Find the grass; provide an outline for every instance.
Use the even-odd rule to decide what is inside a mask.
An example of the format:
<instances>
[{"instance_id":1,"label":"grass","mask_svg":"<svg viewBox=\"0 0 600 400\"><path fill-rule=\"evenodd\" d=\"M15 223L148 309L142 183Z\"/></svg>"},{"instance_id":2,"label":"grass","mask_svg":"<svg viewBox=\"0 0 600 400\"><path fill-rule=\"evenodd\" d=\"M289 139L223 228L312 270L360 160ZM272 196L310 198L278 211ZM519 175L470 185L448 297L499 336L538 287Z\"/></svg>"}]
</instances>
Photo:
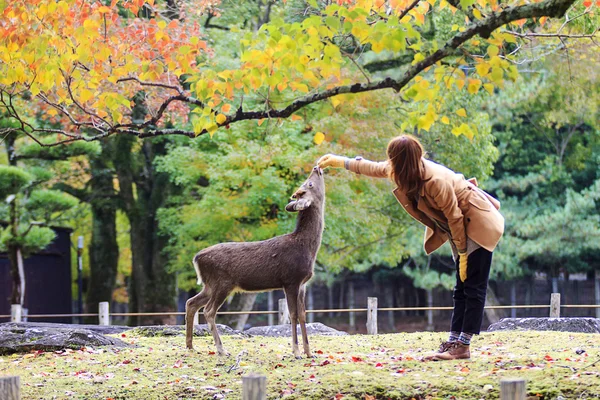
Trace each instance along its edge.
<instances>
[{"instance_id":1,"label":"grass","mask_svg":"<svg viewBox=\"0 0 600 400\"><path fill-rule=\"evenodd\" d=\"M424 362L419 360L438 346L445 336L441 333L403 333L372 336L356 335L337 337L309 337L315 358L297 360L291 357L290 338L279 338L223 336L224 346L232 355L226 358L217 357L210 337L194 337L195 352L185 351L183 337L142 337L130 332L119 338L138 346L121 350L88 348L58 352L36 352L0 357L0 375L20 375L22 399L241 399L241 376L251 373L266 374L268 398L315 399L499 399L500 379L515 377L526 378L528 396L538 399L591 399L600 396L600 363L591 365L600 358L600 340L598 335L555 332L504 332L484 333L472 342L472 360L445 362Z\"/></svg>"}]
</instances>

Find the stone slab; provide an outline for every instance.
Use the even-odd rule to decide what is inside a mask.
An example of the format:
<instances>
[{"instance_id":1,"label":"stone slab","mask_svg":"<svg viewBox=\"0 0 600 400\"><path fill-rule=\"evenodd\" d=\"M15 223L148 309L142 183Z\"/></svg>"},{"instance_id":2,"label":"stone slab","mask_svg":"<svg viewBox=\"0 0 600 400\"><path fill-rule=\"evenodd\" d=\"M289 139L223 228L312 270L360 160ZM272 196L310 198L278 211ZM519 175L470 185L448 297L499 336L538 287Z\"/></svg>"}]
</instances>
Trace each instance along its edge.
<instances>
[{"instance_id":1,"label":"stone slab","mask_svg":"<svg viewBox=\"0 0 600 400\"><path fill-rule=\"evenodd\" d=\"M243 332L253 336L282 337L291 337L291 324L284 325L279 325L255 327L249 328ZM339 336L348 334L345 332L336 330L321 323L307 323L306 326L308 335ZM300 327L298 324L297 329L298 335L300 335Z\"/></svg>"},{"instance_id":2,"label":"stone slab","mask_svg":"<svg viewBox=\"0 0 600 400\"><path fill-rule=\"evenodd\" d=\"M570 318L505 318L489 326L487 330L489 331L522 330L549 331L575 332L588 333L600 333L600 319L579 317L574 317Z\"/></svg>"}]
</instances>

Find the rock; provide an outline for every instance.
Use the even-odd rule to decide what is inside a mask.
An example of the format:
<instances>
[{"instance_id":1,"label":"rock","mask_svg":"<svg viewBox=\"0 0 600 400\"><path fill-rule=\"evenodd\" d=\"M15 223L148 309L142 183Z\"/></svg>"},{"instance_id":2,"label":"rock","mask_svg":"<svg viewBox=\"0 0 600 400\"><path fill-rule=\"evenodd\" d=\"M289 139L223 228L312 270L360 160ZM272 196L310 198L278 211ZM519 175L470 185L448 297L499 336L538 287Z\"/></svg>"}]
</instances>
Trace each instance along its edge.
<instances>
[{"instance_id":1,"label":"rock","mask_svg":"<svg viewBox=\"0 0 600 400\"><path fill-rule=\"evenodd\" d=\"M24 352L28 352L33 350L50 351L54 351L66 349L80 349L87 346L92 347L106 346L123 347L131 346L117 338L107 337L91 330L78 328L71 328L67 325L60 327L31 327L26 323L6 323L0 325L0 355Z\"/></svg>"},{"instance_id":2,"label":"rock","mask_svg":"<svg viewBox=\"0 0 600 400\"><path fill-rule=\"evenodd\" d=\"M285 325L279 325L255 327L246 330L243 332L253 336L282 337L291 337L291 324L287 324ZM347 335L346 332L336 330L321 323L306 323L307 333L309 336L313 335L334 336ZM300 327L298 324L297 331L300 336Z\"/></svg>"},{"instance_id":3,"label":"rock","mask_svg":"<svg viewBox=\"0 0 600 400\"><path fill-rule=\"evenodd\" d=\"M590 333L600 333L600 319L592 318L574 317L572 318L505 318L489 326L487 330L490 331L517 330L555 331Z\"/></svg>"},{"instance_id":4,"label":"rock","mask_svg":"<svg viewBox=\"0 0 600 400\"><path fill-rule=\"evenodd\" d=\"M167 336L185 336L185 326L181 325L157 325L155 326L145 326L134 328L132 329L131 333L146 337ZM246 333L234 330L228 326L220 324L217 324L217 328L220 335L239 335L248 336ZM194 325L194 336L210 336L211 334L207 324Z\"/></svg>"},{"instance_id":5,"label":"rock","mask_svg":"<svg viewBox=\"0 0 600 400\"><path fill-rule=\"evenodd\" d=\"M86 324L71 324L53 323L31 322L15 323L10 322L6 323L0 323L0 329L5 326L8 326L16 328L54 328L77 329L87 329L104 335L121 333L125 331L133 329L133 328L128 326L114 325L105 326Z\"/></svg>"}]
</instances>

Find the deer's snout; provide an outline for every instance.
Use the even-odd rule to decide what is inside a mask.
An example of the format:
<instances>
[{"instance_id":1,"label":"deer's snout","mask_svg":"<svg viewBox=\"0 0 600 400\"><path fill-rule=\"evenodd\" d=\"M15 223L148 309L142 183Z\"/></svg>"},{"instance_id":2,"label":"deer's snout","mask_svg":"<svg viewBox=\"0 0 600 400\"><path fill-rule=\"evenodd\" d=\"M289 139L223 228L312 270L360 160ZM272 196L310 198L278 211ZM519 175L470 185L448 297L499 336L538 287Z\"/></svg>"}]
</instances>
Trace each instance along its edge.
<instances>
[{"instance_id":1,"label":"deer's snout","mask_svg":"<svg viewBox=\"0 0 600 400\"><path fill-rule=\"evenodd\" d=\"M302 195L306 193L306 191L302 189L298 189L293 195L292 193L291 199L293 199L295 200L302 196Z\"/></svg>"}]
</instances>

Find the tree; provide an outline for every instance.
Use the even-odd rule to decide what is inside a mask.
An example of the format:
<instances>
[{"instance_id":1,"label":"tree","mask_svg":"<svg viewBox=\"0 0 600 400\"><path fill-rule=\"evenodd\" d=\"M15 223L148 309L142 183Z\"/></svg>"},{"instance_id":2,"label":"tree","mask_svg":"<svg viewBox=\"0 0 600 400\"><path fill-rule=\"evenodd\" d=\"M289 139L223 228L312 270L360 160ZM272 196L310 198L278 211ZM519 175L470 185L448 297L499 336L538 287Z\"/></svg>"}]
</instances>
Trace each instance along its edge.
<instances>
[{"instance_id":1,"label":"tree","mask_svg":"<svg viewBox=\"0 0 600 400\"><path fill-rule=\"evenodd\" d=\"M53 177L52 173L41 166L29 166L24 168L17 165L19 157L30 158L35 151L24 146L20 155L16 153L15 142L15 133L10 133L5 139L9 165L0 165L0 199L4 200L0 205L0 218L8 224L0 230L0 250L8 254L12 284L11 304L18 304L23 305L26 287L25 276L24 258L47 247L54 239L56 235L49 225L58 224L65 220L67 216L67 212L77 205L77 200L66 193L56 190L49 189L49 182ZM72 150L71 154L75 154L82 150L81 146L76 145Z\"/></svg>"},{"instance_id":2,"label":"tree","mask_svg":"<svg viewBox=\"0 0 600 400\"><path fill-rule=\"evenodd\" d=\"M515 79L519 72L512 61L519 41L548 18L561 18L576 0L552 0L501 7L496 2L443 0L438 2L404 1L341 1L324 5L311 0L301 21L275 18L242 41L239 67L220 69L212 68L205 46L193 24L187 34L178 20L165 20L158 8L152 9L153 1L133 0L111 2L111 7L82 0L41 0L32 2L20 0L1 4L6 21L0 28L0 46L5 49L0 70L0 103L19 124L16 130L35 139L43 131L63 136L51 145L79 140L97 140L118 133L144 138L173 134L194 137L240 121L288 117L309 104L326 99L339 104L339 95L391 88L403 99L429 104L404 123L427 130L436 122L452 121L457 134L472 135L473 127L435 99L441 91L449 89L478 93L481 89L491 92L507 78ZM413 59L398 78L371 79L354 59L358 53L371 50L375 53L388 52ZM23 104L31 101L29 95L63 118L64 129L51 129L32 124L23 111ZM444 37L429 39L424 28L437 13L456 16L456 30ZM189 125L174 129L166 124L172 107L190 106L192 113ZM144 89L150 107L142 119L133 118L131 97ZM582 11L586 21L596 21L588 0L576 7ZM154 17L148 21L137 18L124 20L118 15L125 10ZM594 37L596 29L584 26L580 37ZM571 24L563 24L555 37L561 37ZM263 99L248 109L248 98ZM176 81L184 77L189 88ZM465 67L476 69L467 76ZM507 32L497 30L502 27L512 29Z\"/></svg>"},{"instance_id":3,"label":"tree","mask_svg":"<svg viewBox=\"0 0 600 400\"><path fill-rule=\"evenodd\" d=\"M496 176L490 187L503 199L503 211L507 220L506 233L497 253L494 272L507 280L538 271L546 272L553 278L554 290L558 290L557 281L559 273L588 272L598 260L598 178L600 142L598 95L600 88L599 76L595 68L582 65L575 69L557 56L552 56L547 61L535 63L529 83L521 82L495 99L489 107L494 110L495 133L500 143L500 157L496 166ZM598 53L581 49L580 54L598 62Z\"/></svg>"}]
</instances>

